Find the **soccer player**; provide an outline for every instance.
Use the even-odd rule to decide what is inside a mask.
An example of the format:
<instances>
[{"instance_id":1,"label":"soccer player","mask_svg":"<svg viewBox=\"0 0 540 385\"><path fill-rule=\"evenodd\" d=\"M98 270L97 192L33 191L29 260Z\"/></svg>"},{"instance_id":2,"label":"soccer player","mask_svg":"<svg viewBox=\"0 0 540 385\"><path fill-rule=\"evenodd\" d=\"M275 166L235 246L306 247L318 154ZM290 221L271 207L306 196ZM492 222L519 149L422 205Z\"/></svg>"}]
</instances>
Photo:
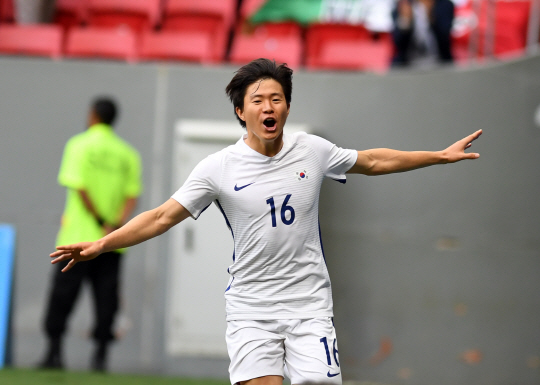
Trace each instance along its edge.
<instances>
[{"instance_id":1,"label":"soccer player","mask_svg":"<svg viewBox=\"0 0 540 385\"><path fill-rule=\"evenodd\" d=\"M267 59L257 59L238 70L226 89L239 122L247 131L237 143L209 156L197 165L182 187L165 203L134 218L123 227L99 240L58 247L51 255L53 263L69 261L64 269L69 270L78 262L92 259L105 252L137 244L161 234L190 216L196 219L213 201L222 213L234 239L233 264L229 267L230 279L225 293L227 317L226 340L231 361L229 370L232 384L267 385L281 385L285 374L291 379L292 384L311 383L341 384L341 370L333 318L331 287L319 231L318 210L321 182L326 177L345 183L346 173L376 175L407 171L427 166L478 158L479 154L464 152L482 132L477 131L440 152L405 152L388 149L376 149L361 151L342 149L322 138L304 133L286 134L284 128L290 109L292 86L292 70Z\"/></svg>"}]
</instances>

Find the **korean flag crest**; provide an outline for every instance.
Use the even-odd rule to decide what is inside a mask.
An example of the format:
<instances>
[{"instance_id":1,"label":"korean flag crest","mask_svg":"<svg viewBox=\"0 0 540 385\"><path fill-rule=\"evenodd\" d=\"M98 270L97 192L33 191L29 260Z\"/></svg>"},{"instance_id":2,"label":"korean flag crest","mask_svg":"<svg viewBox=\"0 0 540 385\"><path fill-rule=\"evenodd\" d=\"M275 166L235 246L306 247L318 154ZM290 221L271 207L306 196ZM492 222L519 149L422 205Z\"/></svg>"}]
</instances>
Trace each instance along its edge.
<instances>
[{"instance_id":1,"label":"korean flag crest","mask_svg":"<svg viewBox=\"0 0 540 385\"><path fill-rule=\"evenodd\" d=\"M296 176L299 181L306 179L308 179L308 175L306 170L301 171L297 172L296 171Z\"/></svg>"}]
</instances>

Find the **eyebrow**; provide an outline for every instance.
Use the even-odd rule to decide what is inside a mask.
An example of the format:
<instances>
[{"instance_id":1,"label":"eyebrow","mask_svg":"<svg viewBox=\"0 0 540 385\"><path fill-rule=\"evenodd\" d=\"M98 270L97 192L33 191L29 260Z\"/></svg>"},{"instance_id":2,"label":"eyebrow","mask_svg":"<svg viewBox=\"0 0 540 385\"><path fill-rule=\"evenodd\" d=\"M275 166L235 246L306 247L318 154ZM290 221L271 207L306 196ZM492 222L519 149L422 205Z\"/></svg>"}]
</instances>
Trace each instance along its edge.
<instances>
[{"instance_id":1,"label":"eyebrow","mask_svg":"<svg viewBox=\"0 0 540 385\"><path fill-rule=\"evenodd\" d=\"M271 97L276 96L284 97L285 96L281 93L277 92L270 94ZM251 94L250 97L250 99L253 99L257 97L261 97L264 95L260 94Z\"/></svg>"}]
</instances>

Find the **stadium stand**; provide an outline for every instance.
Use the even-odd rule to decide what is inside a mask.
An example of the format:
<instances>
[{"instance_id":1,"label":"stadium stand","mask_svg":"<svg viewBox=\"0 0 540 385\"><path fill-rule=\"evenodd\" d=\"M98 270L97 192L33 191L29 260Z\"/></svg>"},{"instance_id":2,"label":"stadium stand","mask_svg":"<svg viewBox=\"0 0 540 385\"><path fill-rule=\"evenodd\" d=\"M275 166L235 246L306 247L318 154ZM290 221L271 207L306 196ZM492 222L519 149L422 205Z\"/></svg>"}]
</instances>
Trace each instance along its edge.
<instances>
[{"instance_id":1,"label":"stadium stand","mask_svg":"<svg viewBox=\"0 0 540 385\"><path fill-rule=\"evenodd\" d=\"M0 54L44 56L56 59L61 56L62 44L62 28L55 25L25 25L3 24L0 27Z\"/></svg>"},{"instance_id":2,"label":"stadium stand","mask_svg":"<svg viewBox=\"0 0 540 385\"><path fill-rule=\"evenodd\" d=\"M139 55L139 59L144 60L175 60L196 62L203 63L212 63L212 45L211 38L208 34L195 31L172 31L158 32L148 31L142 34Z\"/></svg>"},{"instance_id":3,"label":"stadium stand","mask_svg":"<svg viewBox=\"0 0 540 385\"><path fill-rule=\"evenodd\" d=\"M161 0L88 0L88 24L97 27L111 27L126 26L137 32L141 32L147 30L155 28L159 21L161 13Z\"/></svg>"},{"instance_id":4,"label":"stadium stand","mask_svg":"<svg viewBox=\"0 0 540 385\"><path fill-rule=\"evenodd\" d=\"M65 50L65 56L69 57L86 58L92 58L94 57L121 60L132 62L136 59L136 38L135 33L128 28L107 28L89 27L87 28L74 28L68 31Z\"/></svg>"},{"instance_id":5,"label":"stadium stand","mask_svg":"<svg viewBox=\"0 0 540 385\"><path fill-rule=\"evenodd\" d=\"M54 23L62 26L66 30L73 27L85 24L87 20L87 12L88 0L56 0L56 9L54 15Z\"/></svg>"},{"instance_id":6,"label":"stadium stand","mask_svg":"<svg viewBox=\"0 0 540 385\"><path fill-rule=\"evenodd\" d=\"M197 32L207 34L212 42L212 61L216 62L220 62L224 60L228 44L231 27L235 19L236 0L223 0L219 1L211 0L167 0L165 4L163 16L162 27L162 31L172 31Z\"/></svg>"},{"instance_id":7,"label":"stadium stand","mask_svg":"<svg viewBox=\"0 0 540 385\"><path fill-rule=\"evenodd\" d=\"M254 25L249 20L267 0L185 0L56 0L54 25L62 27L70 43L66 46L67 56L117 58L131 61L138 57L143 60L168 60L204 63L221 63L226 61L236 64L243 64L257 57L270 57L297 69L302 67L311 70L353 70L383 72L388 70L393 48L392 42L387 33L374 33L361 25L330 23L314 23L306 26L291 20L281 20ZM457 63L465 63L470 56L476 59L494 56L500 59L524 54L527 44L527 32L531 8L531 0L481 0L477 9L473 0L469 0L456 6L456 16L452 33L453 53ZM57 57L61 55L53 42L58 34L53 27L31 43L26 42L16 49L11 42L5 41L4 53L11 53ZM14 0L0 0L0 23L14 23ZM90 41L103 39L105 35L111 36L111 41L105 41L102 47L89 48ZM17 31L20 36L31 36L33 28ZM136 33L134 47L131 34L125 31L126 26ZM83 54L76 50L81 44L86 47ZM50 44L43 52L37 47L41 45ZM126 47L120 47L116 41L125 41ZM83 26L91 27L89 31L82 31ZM114 33L113 26L121 29Z\"/></svg>"}]
</instances>

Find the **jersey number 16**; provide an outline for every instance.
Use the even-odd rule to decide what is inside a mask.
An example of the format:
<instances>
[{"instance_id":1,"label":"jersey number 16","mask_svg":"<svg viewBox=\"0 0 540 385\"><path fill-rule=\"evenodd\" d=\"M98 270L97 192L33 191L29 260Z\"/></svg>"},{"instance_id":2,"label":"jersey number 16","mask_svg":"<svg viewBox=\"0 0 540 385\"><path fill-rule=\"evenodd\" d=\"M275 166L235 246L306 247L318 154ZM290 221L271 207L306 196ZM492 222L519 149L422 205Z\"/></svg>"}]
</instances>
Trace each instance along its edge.
<instances>
[{"instance_id":1,"label":"jersey number 16","mask_svg":"<svg viewBox=\"0 0 540 385\"><path fill-rule=\"evenodd\" d=\"M290 225L294 222L295 216L295 212L292 206L288 206L289 199L291 198L292 194L288 194L285 199L281 208L281 218L282 222L286 225ZM272 227L277 227L276 212L275 203L273 197L266 199L266 203L270 205L271 211ZM291 213L288 220L287 218L287 212Z\"/></svg>"}]
</instances>

